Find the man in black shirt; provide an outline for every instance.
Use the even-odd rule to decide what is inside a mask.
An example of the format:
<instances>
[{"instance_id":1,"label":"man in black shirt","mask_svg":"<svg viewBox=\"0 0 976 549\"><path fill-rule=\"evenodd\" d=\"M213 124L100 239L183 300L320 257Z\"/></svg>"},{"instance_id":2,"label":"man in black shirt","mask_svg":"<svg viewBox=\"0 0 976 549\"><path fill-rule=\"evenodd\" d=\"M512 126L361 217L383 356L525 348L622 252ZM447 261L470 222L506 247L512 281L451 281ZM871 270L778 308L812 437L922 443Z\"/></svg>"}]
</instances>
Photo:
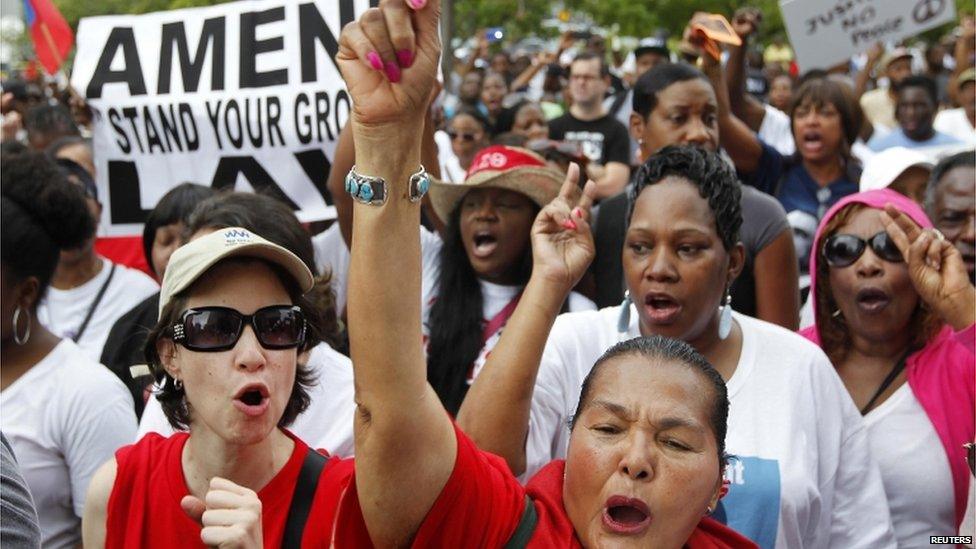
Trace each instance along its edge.
<instances>
[{"instance_id":1,"label":"man in black shirt","mask_svg":"<svg viewBox=\"0 0 976 549\"><path fill-rule=\"evenodd\" d=\"M599 199L612 196L622 191L629 178L629 135L626 127L607 112L603 105L603 100L609 85L609 72L604 60L598 54L582 53L571 63L569 89L573 102L568 112L562 116L551 121L549 125L551 139L577 143L590 161L587 167L587 175L597 183Z\"/></svg>"}]
</instances>

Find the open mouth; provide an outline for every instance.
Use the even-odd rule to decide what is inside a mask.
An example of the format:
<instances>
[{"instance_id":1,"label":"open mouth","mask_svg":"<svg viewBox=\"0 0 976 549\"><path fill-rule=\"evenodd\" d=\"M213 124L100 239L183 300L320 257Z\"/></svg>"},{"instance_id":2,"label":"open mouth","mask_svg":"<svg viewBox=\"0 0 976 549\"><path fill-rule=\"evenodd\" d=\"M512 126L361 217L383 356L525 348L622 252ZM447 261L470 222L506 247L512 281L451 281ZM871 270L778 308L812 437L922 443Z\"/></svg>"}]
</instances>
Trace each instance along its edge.
<instances>
[{"instance_id":1,"label":"open mouth","mask_svg":"<svg viewBox=\"0 0 976 549\"><path fill-rule=\"evenodd\" d=\"M822 150L824 146L822 132L815 130L808 130L803 132L801 139L801 144L804 149L810 152L818 152Z\"/></svg>"},{"instance_id":2,"label":"open mouth","mask_svg":"<svg viewBox=\"0 0 976 549\"><path fill-rule=\"evenodd\" d=\"M473 238L473 254L478 258L486 258L495 252L498 246L498 239L492 233L485 231L478 231Z\"/></svg>"},{"instance_id":3,"label":"open mouth","mask_svg":"<svg viewBox=\"0 0 976 549\"><path fill-rule=\"evenodd\" d=\"M620 496L613 496L607 500L604 508L603 519L604 526L613 533L624 534L636 534L642 532L650 525L651 519L650 511L647 505L639 499Z\"/></svg>"},{"instance_id":4,"label":"open mouth","mask_svg":"<svg viewBox=\"0 0 976 549\"><path fill-rule=\"evenodd\" d=\"M890 302L890 296L882 290L875 288L866 288L859 291L856 295L856 303L861 310L867 313L877 313L884 309Z\"/></svg>"},{"instance_id":5,"label":"open mouth","mask_svg":"<svg viewBox=\"0 0 976 549\"><path fill-rule=\"evenodd\" d=\"M644 302L646 312L650 321L657 324L668 324L674 322L677 318L681 310L680 304L672 297L666 294L660 293L647 293Z\"/></svg>"},{"instance_id":6,"label":"open mouth","mask_svg":"<svg viewBox=\"0 0 976 549\"><path fill-rule=\"evenodd\" d=\"M257 416L263 414L267 409L270 401L269 392L266 386L262 384L251 384L238 391L237 395L234 399L234 406L239 410L250 416Z\"/></svg>"}]
</instances>

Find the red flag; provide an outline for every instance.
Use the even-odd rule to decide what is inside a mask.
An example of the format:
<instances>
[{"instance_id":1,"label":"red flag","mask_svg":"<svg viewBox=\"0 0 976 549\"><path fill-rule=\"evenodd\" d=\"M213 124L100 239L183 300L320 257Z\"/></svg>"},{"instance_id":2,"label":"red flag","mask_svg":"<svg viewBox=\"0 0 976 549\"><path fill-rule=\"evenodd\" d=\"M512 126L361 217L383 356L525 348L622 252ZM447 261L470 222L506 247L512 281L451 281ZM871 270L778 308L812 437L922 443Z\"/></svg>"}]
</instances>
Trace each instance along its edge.
<instances>
[{"instance_id":1,"label":"red flag","mask_svg":"<svg viewBox=\"0 0 976 549\"><path fill-rule=\"evenodd\" d=\"M60 12L50 0L24 0L24 5L27 24L30 29L37 58L48 73L52 74L56 73L65 60L73 44L74 37L71 29Z\"/></svg>"}]
</instances>

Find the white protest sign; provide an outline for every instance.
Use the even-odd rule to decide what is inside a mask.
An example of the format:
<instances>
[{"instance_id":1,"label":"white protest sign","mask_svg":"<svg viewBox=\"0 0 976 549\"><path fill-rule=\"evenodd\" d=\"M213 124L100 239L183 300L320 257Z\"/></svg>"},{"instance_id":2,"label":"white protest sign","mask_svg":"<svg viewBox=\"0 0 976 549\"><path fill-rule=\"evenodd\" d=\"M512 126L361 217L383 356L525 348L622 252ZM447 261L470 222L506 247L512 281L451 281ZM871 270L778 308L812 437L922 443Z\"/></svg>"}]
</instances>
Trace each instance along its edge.
<instances>
[{"instance_id":1,"label":"white protest sign","mask_svg":"<svg viewBox=\"0 0 976 549\"><path fill-rule=\"evenodd\" d=\"M956 19L954 0L783 0L780 4L785 25L800 68L804 71L815 68L827 68L843 62L856 53L867 50L875 42L895 42Z\"/></svg>"},{"instance_id":2,"label":"white protest sign","mask_svg":"<svg viewBox=\"0 0 976 549\"><path fill-rule=\"evenodd\" d=\"M77 35L77 49L71 83L95 110L93 140L99 192L109 236L138 234L148 212L168 189L186 181L222 188L257 190L280 197L296 209L301 220L327 219L336 216L325 184L338 135L352 107L334 60L340 29L379 0L249 0L207 7L129 16L106 16L81 19Z\"/></svg>"}]
</instances>

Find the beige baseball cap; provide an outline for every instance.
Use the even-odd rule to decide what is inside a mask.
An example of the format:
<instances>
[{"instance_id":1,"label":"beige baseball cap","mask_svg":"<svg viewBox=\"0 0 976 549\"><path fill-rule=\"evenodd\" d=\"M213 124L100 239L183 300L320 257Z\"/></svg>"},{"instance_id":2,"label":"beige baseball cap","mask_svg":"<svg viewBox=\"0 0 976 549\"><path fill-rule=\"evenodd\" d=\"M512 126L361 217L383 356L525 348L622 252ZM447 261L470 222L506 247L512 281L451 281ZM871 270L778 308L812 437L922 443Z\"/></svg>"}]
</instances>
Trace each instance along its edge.
<instances>
[{"instance_id":1,"label":"beige baseball cap","mask_svg":"<svg viewBox=\"0 0 976 549\"><path fill-rule=\"evenodd\" d=\"M262 259L278 265L291 275L303 292L309 291L314 284L313 276L308 267L294 254L285 248L273 243L246 229L238 227L232 227L219 230L193 240L177 249L172 255L166 269L160 293L159 308L159 315L174 296L186 289L218 262L229 257L249 257Z\"/></svg>"}]
</instances>

